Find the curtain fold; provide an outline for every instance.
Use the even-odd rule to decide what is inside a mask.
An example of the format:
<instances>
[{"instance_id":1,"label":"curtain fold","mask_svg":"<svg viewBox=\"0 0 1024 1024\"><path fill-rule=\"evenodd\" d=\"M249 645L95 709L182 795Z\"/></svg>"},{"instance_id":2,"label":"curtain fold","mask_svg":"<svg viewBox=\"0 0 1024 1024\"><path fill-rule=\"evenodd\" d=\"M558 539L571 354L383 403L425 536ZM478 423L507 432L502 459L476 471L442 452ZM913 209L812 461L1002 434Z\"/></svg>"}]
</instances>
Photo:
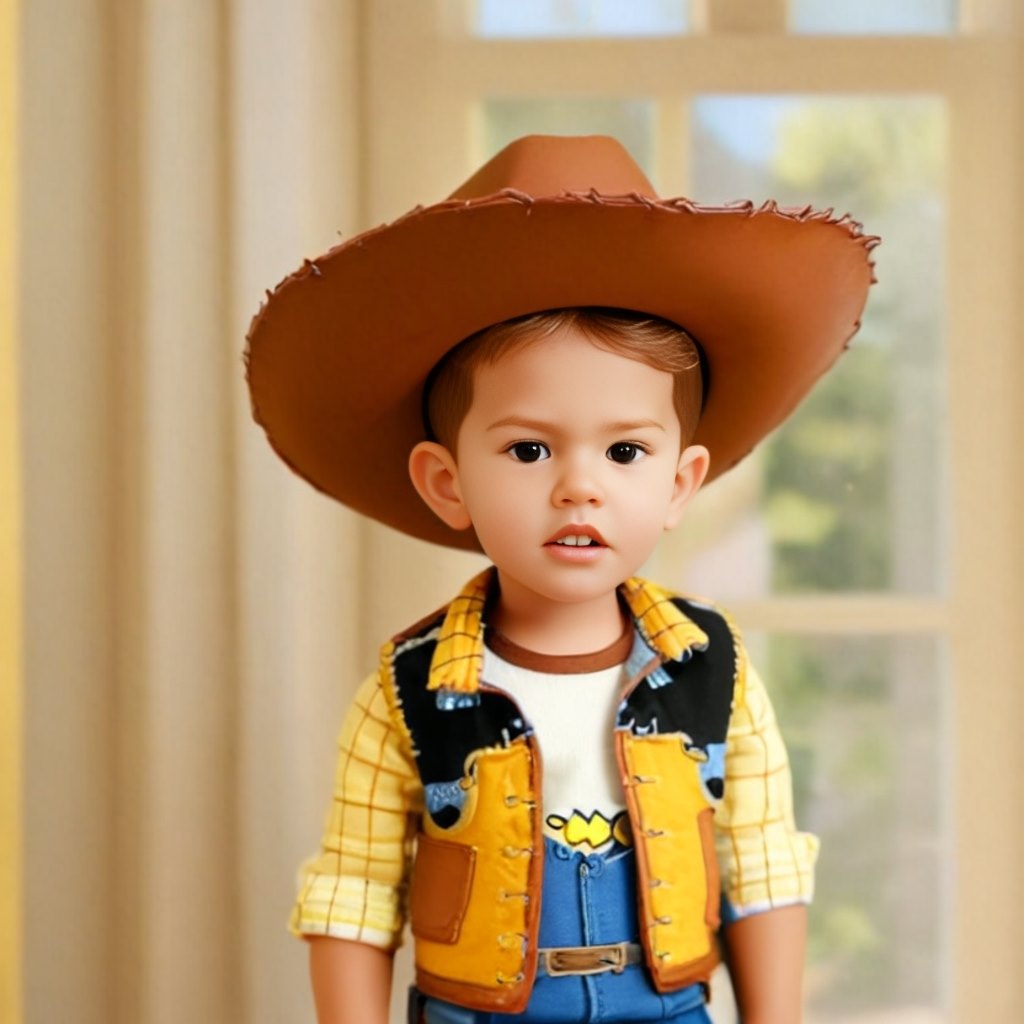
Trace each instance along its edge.
<instances>
[{"instance_id":1,"label":"curtain fold","mask_svg":"<svg viewBox=\"0 0 1024 1024\"><path fill-rule=\"evenodd\" d=\"M39 0L22 10L20 172L22 352L25 602L25 1012L27 1020L80 1022L277 1021L312 1017L304 954L284 930L297 863L314 847L329 795L337 722L366 660L359 641L363 529L354 516L313 492L276 459L250 418L241 357L246 329L264 288L359 224L357 111L359 87L357 2L160 3Z\"/></svg>"}]
</instances>

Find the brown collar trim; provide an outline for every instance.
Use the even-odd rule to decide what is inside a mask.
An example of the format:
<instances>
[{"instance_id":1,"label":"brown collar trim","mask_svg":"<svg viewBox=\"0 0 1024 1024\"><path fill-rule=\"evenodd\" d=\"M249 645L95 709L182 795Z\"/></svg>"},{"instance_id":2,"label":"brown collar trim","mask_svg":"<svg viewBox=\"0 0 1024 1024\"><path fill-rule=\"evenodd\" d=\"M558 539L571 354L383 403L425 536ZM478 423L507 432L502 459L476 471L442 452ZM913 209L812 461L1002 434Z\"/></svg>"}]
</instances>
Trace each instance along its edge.
<instances>
[{"instance_id":1,"label":"brown collar trim","mask_svg":"<svg viewBox=\"0 0 1024 1024\"><path fill-rule=\"evenodd\" d=\"M500 658L520 668L551 674L577 674L601 671L624 663L631 653L633 642L633 625L629 621L621 636L607 647L593 653L561 655L542 654L523 648L490 625L485 631L485 642L487 647Z\"/></svg>"}]
</instances>

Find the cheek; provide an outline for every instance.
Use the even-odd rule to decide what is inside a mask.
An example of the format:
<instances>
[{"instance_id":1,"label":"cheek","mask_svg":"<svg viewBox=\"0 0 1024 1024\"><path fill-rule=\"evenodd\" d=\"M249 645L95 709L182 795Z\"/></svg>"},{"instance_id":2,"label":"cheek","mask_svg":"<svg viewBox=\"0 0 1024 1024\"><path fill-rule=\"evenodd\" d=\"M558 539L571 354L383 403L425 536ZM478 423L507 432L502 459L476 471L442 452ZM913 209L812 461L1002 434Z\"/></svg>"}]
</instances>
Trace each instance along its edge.
<instances>
[{"instance_id":1,"label":"cheek","mask_svg":"<svg viewBox=\"0 0 1024 1024\"><path fill-rule=\"evenodd\" d=\"M460 465L460 477L464 496L471 509L475 507L484 512L493 501L495 494L502 494L508 490L508 483L502 471L504 467L493 464L488 459L466 459L464 467Z\"/></svg>"},{"instance_id":2,"label":"cheek","mask_svg":"<svg viewBox=\"0 0 1024 1024\"><path fill-rule=\"evenodd\" d=\"M631 517L637 526L659 531L663 528L674 492L674 479L667 481L661 473L659 476L637 482L630 490L625 507L627 515Z\"/></svg>"},{"instance_id":3,"label":"cheek","mask_svg":"<svg viewBox=\"0 0 1024 1024\"><path fill-rule=\"evenodd\" d=\"M480 534L493 536L505 536L522 531L526 511L531 503L528 489L520 485L516 485L503 478L493 478L487 481L478 481L467 503L471 517Z\"/></svg>"}]
</instances>

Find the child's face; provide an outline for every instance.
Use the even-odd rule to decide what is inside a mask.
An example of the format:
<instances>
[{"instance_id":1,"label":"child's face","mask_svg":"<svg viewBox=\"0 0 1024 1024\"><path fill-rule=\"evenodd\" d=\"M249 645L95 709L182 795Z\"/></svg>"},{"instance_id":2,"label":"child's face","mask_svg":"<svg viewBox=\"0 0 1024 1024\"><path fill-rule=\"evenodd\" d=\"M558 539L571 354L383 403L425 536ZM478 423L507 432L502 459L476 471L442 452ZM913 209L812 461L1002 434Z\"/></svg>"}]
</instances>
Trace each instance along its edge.
<instances>
[{"instance_id":1,"label":"child's face","mask_svg":"<svg viewBox=\"0 0 1024 1024\"><path fill-rule=\"evenodd\" d=\"M459 431L453 488L485 551L498 568L505 586L513 584L548 601L585 601L611 591L641 567L663 531L675 525L686 502L700 484L706 470L706 449L691 447L680 454L680 427L673 404L671 374L599 348L573 328L526 346L476 370L472 403Z\"/></svg>"}]
</instances>

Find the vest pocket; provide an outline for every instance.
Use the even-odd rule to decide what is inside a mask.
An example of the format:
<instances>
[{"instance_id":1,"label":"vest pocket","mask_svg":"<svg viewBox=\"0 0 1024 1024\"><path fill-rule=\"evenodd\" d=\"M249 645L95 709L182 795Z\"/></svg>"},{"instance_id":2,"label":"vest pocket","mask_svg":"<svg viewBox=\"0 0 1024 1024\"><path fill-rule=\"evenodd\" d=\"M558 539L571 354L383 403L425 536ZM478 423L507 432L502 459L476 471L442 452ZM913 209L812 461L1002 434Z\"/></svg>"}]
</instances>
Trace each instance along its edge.
<instances>
[{"instance_id":1,"label":"vest pocket","mask_svg":"<svg viewBox=\"0 0 1024 1024\"><path fill-rule=\"evenodd\" d=\"M411 931L416 938L439 943L452 944L457 942L469 901L476 858L476 849L462 844L432 838L421 832L417 838L416 854L412 872L410 895Z\"/></svg>"}]
</instances>

